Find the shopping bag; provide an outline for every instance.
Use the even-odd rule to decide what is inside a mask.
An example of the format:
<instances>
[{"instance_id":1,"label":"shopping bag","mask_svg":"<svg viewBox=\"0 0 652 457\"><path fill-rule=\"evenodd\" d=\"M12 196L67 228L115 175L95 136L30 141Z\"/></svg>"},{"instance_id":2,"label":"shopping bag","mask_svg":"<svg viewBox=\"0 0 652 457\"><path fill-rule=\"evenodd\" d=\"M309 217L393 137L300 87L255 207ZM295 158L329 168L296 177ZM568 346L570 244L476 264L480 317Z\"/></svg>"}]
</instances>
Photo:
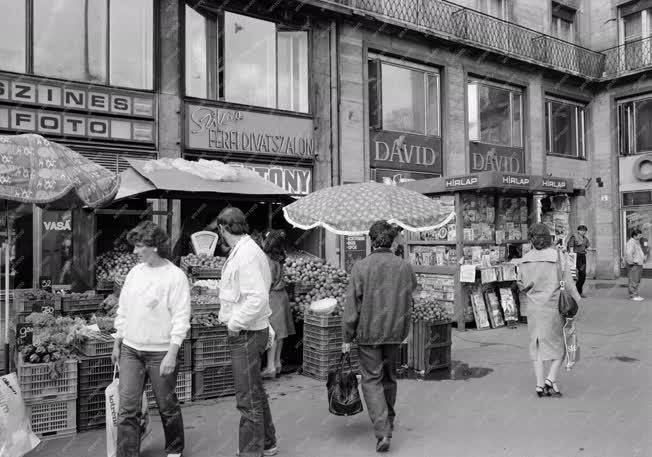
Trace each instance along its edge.
<instances>
[{"instance_id":1,"label":"shopping bag","mask_svg":"<svg viewBox=\"0 0 652 457\"><path fill-rule=\"evenodd\" d=\"M25 405L22 396L16 374L11 372L10 374L0 377L0 457L21 457L37 447L40 442L39 438L32 432L29 417L27 417Z\"/></svg>"},{"instance_id":2,"label":"shopping bag","mask_svg":"<svg viewBox=\"0 0 652 457\"><path fill-rule=\"evenodd\" d=\"M358 387L357 377L352 368L349 353L343 353L340 362L337 367L328 373L327 387L329 408L329 412L338 416L351 416L359 413L363 411L363 406ZM348 370L344 368L345 361L348 362Z\"/></svg>"},{"instance_id":3,"label":"shopping bag","mask_svg":"<svg viewBox=\"0 0 652 457\"><path fill-rule=\"evenodd\" d=\"M107 457L116 457L117 453L118 428L119 394L119 379L116 378L117 368L117 364L114 368L113 379L112 383L105 389L106 411L106 435ZM151 431L148 409L147 393L143 391L141 423L141 442Z\"/></svg>"},{"instance_id":4,"label":"shopping bag","mask_svg":"<svg viewBox=\"0 0 652 457\"><path fill-rule=\"evenodd\" d=\"M565 363L566 370L569 372L580 359L580 348L577 336L576 326L573 318L567 318L563 329L564 341L566 350Z\"/></svg>"},{"instance_id":5,"label":"shopping bag","mask_svg":"<svg viewBox=\"0 0 652 457\"><path fill-rule=\"evenodd\" d=\"M577 303L570 293L566 288L564 279L565 275L565 268L562 264L563 262L559 248L558 251L558 255L557 266L560 289L558 304L558 311L563 318L574 318L578 312L579 308Z\"/></svg>"}]
</instances>

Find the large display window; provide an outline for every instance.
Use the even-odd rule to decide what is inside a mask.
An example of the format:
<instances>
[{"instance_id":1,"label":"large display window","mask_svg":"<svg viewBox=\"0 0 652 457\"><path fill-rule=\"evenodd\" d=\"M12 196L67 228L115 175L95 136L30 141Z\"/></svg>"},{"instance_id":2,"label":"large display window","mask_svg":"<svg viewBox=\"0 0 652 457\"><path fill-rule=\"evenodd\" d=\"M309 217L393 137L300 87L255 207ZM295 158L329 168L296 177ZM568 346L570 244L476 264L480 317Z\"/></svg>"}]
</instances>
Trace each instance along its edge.
<instances>
[{"instance_id":1,"label":"large display window","mask_svg":"<svg viewBox=\"0 0 652 457\"><path fill-rule=\"evenodd\" d=\"M623 257L625 250L625 245L629 239L632 230L636 228L643 232L643 236L641 240L641 244L646 255L646 261L643 268L652 269L652 257L650 256L649 241L652 240L652 206L633 209L627 209L622 212L622 220L623 234L622 239L623 243L622 247Z\"/></svg>"}]
</instances>

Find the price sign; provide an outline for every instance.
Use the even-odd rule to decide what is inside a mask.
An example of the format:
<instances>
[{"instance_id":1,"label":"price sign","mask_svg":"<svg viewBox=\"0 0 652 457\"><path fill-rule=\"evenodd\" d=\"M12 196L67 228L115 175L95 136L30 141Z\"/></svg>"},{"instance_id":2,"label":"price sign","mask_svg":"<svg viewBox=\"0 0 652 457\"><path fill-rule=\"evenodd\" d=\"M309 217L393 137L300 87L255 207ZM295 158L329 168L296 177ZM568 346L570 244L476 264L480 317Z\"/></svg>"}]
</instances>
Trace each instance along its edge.
<instances>
[{"instance_id":1,"label":"price sign","mask_svg":"<svg viewBox=\"0 0 652 457\"><path fill-rule=\"evenodd\" d=\"M32 312L37 313L41 313L54 314L54 307L53 303L49 302L45 302L37 301L32 304Z\"/></svg>"},{"instance_id":2,"label":"price sign","mask_svg":"<svg viewBox=\"0 0 652 457\"><path fill-rule=\"evenodd\" d=\"M40 276L40 288L49 292L51 292L52 284L52 282L51 277L47 276Z\"/></svg>"},{"instance_id":3,"label":"price sign","mask_svg":"<svg viewBox=\"0 0 652 457\"><path fill-rule=\"evenodd\" d=\"M18 344L32 344L33 340L33 328L32 324L26 323L18 323L16 326L16 338Z\"/></svg>"},{"instance_id":4,"label":"price sign","mask_svg":"<svg viewBox=\"0 0 652 457\"><path fill-rule=\"evenodd\" d=\"M353 267L356 262L365 258L367 254L367 240L365 236L345 236L344 242L345 258L345 270L350 273Z\"/></svg>"}]
</instances>

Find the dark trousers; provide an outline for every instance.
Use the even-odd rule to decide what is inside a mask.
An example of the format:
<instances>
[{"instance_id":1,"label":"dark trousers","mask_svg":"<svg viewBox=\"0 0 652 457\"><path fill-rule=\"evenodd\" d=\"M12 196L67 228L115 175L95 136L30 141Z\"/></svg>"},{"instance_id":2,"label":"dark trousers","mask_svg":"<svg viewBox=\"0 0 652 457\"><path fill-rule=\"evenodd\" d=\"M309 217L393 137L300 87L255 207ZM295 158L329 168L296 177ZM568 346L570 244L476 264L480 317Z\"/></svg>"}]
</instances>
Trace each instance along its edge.
<instances>
[{"instance_id":1,"label":"dark trousers","mask_svg":"<svg viewBox=\"0 0 652 457\"><path fill-rule=\"evenodd\" d=\"M586 254L578 253L576 255L576 263L577 275L576 286L578 293L582 294L584 285L586 280L586 266L587 268Z\"/></svg>"},{"instance_id":2,"label":"dark trousers","mask_svg":"<svg viewBox=\"0 0 652 457\"><path fill-rule=\"evenodd\" d=\"M634 297L639 295L639 287L642 275L643 266L639 265L634 265L629 265L628 275L629 285L629 291L630 297Z\"/></svg>"},{"instance_id":3,"label":"dark trousers","mask_svg":"<svg viewBox=\"0 0 652 457\"><path fill-rule=\"evenodd\" d=\"M374 427L376 438L391 437L395 414L394 408L397 394L397 386L395 360L399 346L394 344L385 345L360 345L358 349L361 374L362 378L362 390L369 415Z\"/></svg>"},{"instance_id":4,"label":"dark trousers","mask_svg":"<svg viewBox=\"0 0 652 457\"><path fill-rule=\"evenodd\" d=\"M142 402L143 394L147 378L151 382L162 422L166 442L165 449L167 453L182 453L184 446L184 426L180 406L175 392L178 369L178 365L173 373L167 376L160 376L160 365L167 352L152 352L138 351L128 346L123 344L120 357L120 370L119 393L120 398L118 428L117 457L140 457Z\"/></svg>"},{"instance_id":5,"label":"dark trousers","mask_svg":"<svg viewBox=\"0 0 652 457\"><path fill-rule=\"evenodd\" d=\"M243 331L237 336L229 336L229 340L236 394L236 405L241 414L239 429L239 457L262 457L264 449L272 448L276 443L276 433L272 418L267 395L264 389L261 374L261 355L264 351L268 338L268 329L258 331Z\"/></svg>"}]
</instances>

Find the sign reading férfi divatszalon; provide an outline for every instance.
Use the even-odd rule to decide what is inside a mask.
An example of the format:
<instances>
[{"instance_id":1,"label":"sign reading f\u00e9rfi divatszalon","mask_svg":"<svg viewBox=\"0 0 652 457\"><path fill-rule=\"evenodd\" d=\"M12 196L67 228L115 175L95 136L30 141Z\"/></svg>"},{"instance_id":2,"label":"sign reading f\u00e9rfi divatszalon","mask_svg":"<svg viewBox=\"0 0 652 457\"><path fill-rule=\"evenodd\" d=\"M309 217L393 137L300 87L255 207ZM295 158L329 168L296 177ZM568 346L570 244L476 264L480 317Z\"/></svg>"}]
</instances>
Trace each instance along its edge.
<instances>
[{"instance_id":1,"label":"sign reading f\u00e9rfi divatszalon","mask_svg":"<svg viewBox=\"0 0 652 457\"><path fill-rule=\"evenodd\" d=\"M441 139L437 137L418 135L388 131L375 131L370 131L371 167L420 172L433 173L440 176L443 172L443 165L441 149Z\"/></svg>"},{"instance_id":2,"label":"sign reading f\u00e9rfi divatszalon","mask_svg":"<svg viewBox=\"0 0 652 457\"><path fill-rule=\"evenodd\" d=\"M291 167L276 165L270 165L248 164L231 162L229 165L247 168L257 173L262 177L295 195L306 195L312 191L312 171L310 168L296 167Z\"/></svg>"},{"instance_id":3,"label":"sign reading f\u00e9rfi divatszalon","mask_svg":"<svg viewBox=\"0 0 652 457\"><path fill-rule=\"evenodd\" d=\"M469 146L470 162L470 172L481 172L492 171L504 173L519 174L525 173L525 161L524 150L519 148L511 148L485 144L475 142L471 142Z\"/></svg>"},{"instance_id":4,"label":"sign reading f\u00e9rfi divatszalon","mask_svg":"<svg viewBox=\"0 0 652 457\"><path fill-rule=\"evenodd\" d=\"M313 158L315 154L315 147L313 135L313 120L308 118L230 109L215 106L191 104L186 104L186 148L196 150L248 153L305 158Z\"/></svg>"},{"instance_id":5,"label":"sign reading f\u00e9rfi divatszalon","mask_svg":"<svg viewBox=\"0 0 652 457\"><path fill-rule=\"evenodd\" d=\"M33 132L45 135L91 138L95 140L118 140L143 143L155 143L155 97L150 94L110 89L103 87L90 86L39 78L0 74L0 129L22 132Z\"/></svg>"}]
</instances>

